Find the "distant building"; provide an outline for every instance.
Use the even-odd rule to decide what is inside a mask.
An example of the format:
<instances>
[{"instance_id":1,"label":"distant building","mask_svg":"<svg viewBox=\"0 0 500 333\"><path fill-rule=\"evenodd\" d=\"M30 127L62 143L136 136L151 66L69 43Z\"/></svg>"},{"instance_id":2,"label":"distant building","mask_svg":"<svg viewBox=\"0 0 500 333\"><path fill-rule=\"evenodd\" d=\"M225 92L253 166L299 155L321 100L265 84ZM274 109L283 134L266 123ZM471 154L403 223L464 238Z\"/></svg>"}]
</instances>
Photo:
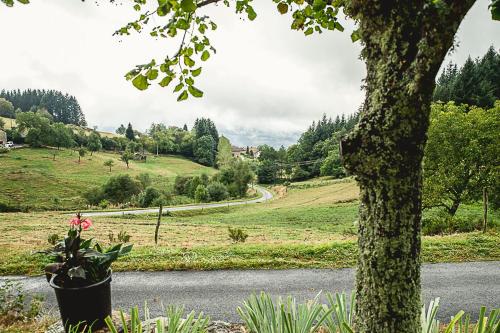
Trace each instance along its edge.
<instances>
[{"instance_id":1,"label":"distant building","mask_svg":"<svg viewBox=\"0 0 500 333\"><path fill-rule=\"evenodd\" d=\"M258 148L256 147L245 147L247 148L242 147L232 146L231 149L232 156L236 158L246 158L244 157L251 158L257 158L260 156L260 152Z\"/></svg>"},{"instance_id":2,"label":"distant building","mask_svg":"<svg viewBox=\"0 0 500 333\"><path fill-rule=\"evenodd\" d=\"M256 147L250 147L249 149L250 153L250 156L255 158L259 158L260 156L260 152L258 148Z\"/></svg>"},{"instance_id":3,"label":"distant building","mask_svg":"<svg viewBox=\"0 0 500 333\"><path fill-rule=\"evenodd\" d=\"M233 157L237 158L241 158L246 152L246 148L243 148L235 146L231 146L231 153Z\"/></svg>"},{"instance_id":4,"label":"distant building","mask_svg":"<svg viewBox=\"0 0 500 333\"><path fill-rule=\"evenodd\" d=\"M6 144L7 140L7 136L6 132L0 129L0 145L2 145Z\"/></svg>"}]
</instances>

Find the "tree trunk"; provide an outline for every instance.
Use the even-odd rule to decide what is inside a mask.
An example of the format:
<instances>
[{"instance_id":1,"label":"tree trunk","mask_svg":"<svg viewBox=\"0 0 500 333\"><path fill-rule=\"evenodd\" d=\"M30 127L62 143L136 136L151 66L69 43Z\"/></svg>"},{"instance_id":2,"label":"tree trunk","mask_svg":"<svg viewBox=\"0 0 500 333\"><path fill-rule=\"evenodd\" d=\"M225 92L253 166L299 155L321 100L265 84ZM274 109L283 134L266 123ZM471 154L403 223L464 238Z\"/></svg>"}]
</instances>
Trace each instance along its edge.
<instances>
[{"instance_id":1,"label":"tree trunk","mask_svg":"<svg viewBox=\"0 0 500 333\"><path fill-rule=\"evenodd\" d=\"M155 243L156 245L158 241L159 229L161 221L162 213L163 209L163 205L160 201L159 212L157 222L155 230Z\"/></svg>"},{"instance_id":2,"label":"tree trunk","mask_svg":"<svg viewBox=\"0 0 500 333\"><path fill-rule=\"evenodd\" d=\"M454 216L456 213L459 207L460 203L460 201L456 200L454 200L448 210L448 212L450 216Z\"/></svg>"},{"instance_id":3,"label":"tree trunk","mask_svg":"<svg viewBox=\"0 0 500 333\"><path fill-rule=\"evenodd\" d=\"M421 207L422 169L421 165L429 120L431 98L435 84L434 79L445 56L452 43L457 28L463 17L474 1L458 1L450 5L448 12L426 1L395 1L351 0L346 11L359 22L359 32L363 45L362 58L366 61L367 73L365 84L366 96L357 126L341 143L340 147L342 159L346 170L355 175L360 187L360 212L358 238L358 263L356 277L357 307L356 312L356 332L363 333L417 333L421 331L420 318L421 305L420 296Z\"/></svg>"},{"instance_id":4,"label":"tree trunk","mask_svg":"<svg viewBox=\"0 0 500 333\"><path fill-rule=\"evenodd\" d=\"M79 159L78 163L80 164L81 160L81 156L79 154Z\"/></svg>"},{"instance_id":5,"label":"tree trunk","mask_svg":"<svg viewBox=\"0 0 500 333\"><path fill-rule=\"evenodd\" d=\"M483 190L483 233L485 233L487 229L488 213L488 192L486 187L484 187Z\"/></svg>"}]
</instances>

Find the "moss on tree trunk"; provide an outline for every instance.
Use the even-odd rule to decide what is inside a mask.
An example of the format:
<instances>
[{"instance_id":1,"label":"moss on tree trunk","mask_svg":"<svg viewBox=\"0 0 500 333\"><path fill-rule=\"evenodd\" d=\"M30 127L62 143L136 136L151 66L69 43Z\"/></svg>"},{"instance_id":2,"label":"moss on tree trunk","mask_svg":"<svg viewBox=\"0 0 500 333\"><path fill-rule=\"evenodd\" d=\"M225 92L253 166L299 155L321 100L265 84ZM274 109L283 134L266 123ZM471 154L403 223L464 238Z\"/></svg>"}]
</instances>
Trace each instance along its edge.
<instances>
[{"instance_id":1,"label":"moss on tree trunk","mask_svg":"<svg viewBox=\"0 0 500 333\"><path fill-rule=\"evenodd\" d=\"M355 175L360 186L359 258L356 278L357 302L356 331L361 333L398 332L420 332L421 290L420 281L422 160L429 119L431 97L435 85L434 79L445 56L452 43L459 24L474 1L445 1L439 6L429 1L385 1L351 0L346 11L359 22L359 33L363 45L362 58L366 61L367 73L365 84L366 95L358 126L341 142L341 152L345 168Z\"/></svg>"}]
</instances>

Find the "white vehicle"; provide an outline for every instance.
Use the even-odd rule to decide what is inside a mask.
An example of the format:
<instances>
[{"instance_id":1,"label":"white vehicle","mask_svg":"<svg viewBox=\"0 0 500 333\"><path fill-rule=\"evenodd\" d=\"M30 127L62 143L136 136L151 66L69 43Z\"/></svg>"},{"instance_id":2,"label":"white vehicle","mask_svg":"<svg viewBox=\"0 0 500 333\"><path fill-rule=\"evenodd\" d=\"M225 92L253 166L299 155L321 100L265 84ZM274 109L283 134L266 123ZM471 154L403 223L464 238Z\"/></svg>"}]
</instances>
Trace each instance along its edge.
<instances>
[{"instance_id":1,"label":"white vehicle","mask_svg":"<svg viewBox=\"0 0 500 333\"><path fill-rule=\"evenodd\" d=\"M11 141L9 141L4 144L5 148L10 148L14 147L14 143Z\"/></svg>"}]
</instances>

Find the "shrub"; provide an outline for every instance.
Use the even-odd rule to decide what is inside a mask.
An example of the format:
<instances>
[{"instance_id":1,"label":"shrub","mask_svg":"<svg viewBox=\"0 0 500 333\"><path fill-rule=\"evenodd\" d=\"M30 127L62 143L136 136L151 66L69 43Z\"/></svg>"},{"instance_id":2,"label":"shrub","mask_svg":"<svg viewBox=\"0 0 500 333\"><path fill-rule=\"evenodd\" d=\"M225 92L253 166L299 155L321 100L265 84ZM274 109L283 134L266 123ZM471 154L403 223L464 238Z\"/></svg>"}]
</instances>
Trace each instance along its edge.
<instances>
[{"instance_id":1,"label":"shrub","mask_svg":"<svg viewBox=\"0 0 500 333\"><path fill-rule=\"evenodd\" d=\"M188 177L177 176L174 183L174 190L176 194L181 195L187 195L188 193L189 187L189 183L191 179L192 178Z\"/></svg>"},{"instance_id":2,"label":"shrub","mask_svg":"<svg viewBox=\"0 0 500 333\"><path fill-rule=\"evenodd\" d=\"M142 185L139 181L132 179L128 174L124 174L111 177L106 184L102 187L103 197L113 203L123 203L131 199L132 196L140 193ZM102 199L98 201L99 203Z\"/></svg>"},{"instance_id":3,"label":"shrub","mask_svg":"<svg viewBox=\"0 0 500 333\"><path fill-rule=\"evenodd\" d=\"M149 173L142 173L138 175L137 174L136 178L140 183L141 184L143 189L145 189L151 185L152 181Z\"/></svg>"},{"instance_id":4,"label":"shrub","mask_svg":"<svg viewBox=\"0 0 500 333\"><path fill-rule=\"evenodd\" d=\"M53 234L49 235L47 239L48 243L54 246L60 241L60 238L58 234Z\"/></svg>"},{"instance_id":5,"label":"shrub","mask_svg":"<svg viewBox=\"0 0 500 333\"><path fill-rule=\"evenodd\" d=\"M439 212L441 213L428 217L422 219L422 231L424 235L434 235L443 234L462 233L471 232L477 230L481 230L483 223L481 219L477 219L467 218L456 216L451 216L445 212ZM492 221L489 221L489 224L492 224Z\"/></svg>"},{"instance_id":6,"label":"shrub","mask_svg":"<svg viewBox=\"0 0 500 333\"><path fill-rule=\"evenodd\" d=\"M90 189L90 190L83 194L83 197L90 205L95 206L99 205L100 203L101 202L105 200L104 197L103 187L94 187Z\"/></svg>"},{"instance_id":7,"label":"shrub","mask_svg":"<svg viewBox=\"0 0 500 333\"><path fill-rule=\"evenodd\" d=\"M195 191L194 198L196 202L209 202L210 200L210 195L207 189L204 185L200 184L201 185L198 185Z\"/></svg>"},{"instance_id":8,"label":"shrub","mask_svg":"<svg viewBox=\"0 0 500 333\"><path fill-rule=\"evenodd\" d=\"M0 154L6 154L10 151L9 150L8 148L0 147Z\"/></svg>"},{"instance_id":9,"label":"shrub","mask_svg":"<svg viewBox=\"0 0 500 333\"><path fill-rule=\"evenodd\" d=\"M248 236L248 234L241 229L239 228L233 228L229 227L228 230L229 236L232 241L236 243L241 242L245 242Z\"/></svg>"},{"instance_id":10,"label":"shrub","mask_svg":"<svg viewBox=\"0 0 500 333\"><path fill-rule=\"evenodd\" d=\"M139 196L139 205L142 207L150 207L161 195L160 191L153 187L147 187L145 191Z\"/></svg>"},{"instance_id":11,"label":"shrub","mask_svg":"<svg viewBox=\"0 0 500 333\"><path fill-rule=\"evenodd\" d=\"M118 241L124 243L128 243L130 241L131 235L128 234L125 230L121 230L118 234L117 237Z\"/></svg>"},{"instance_id":12,"label":"shrub","mask_svg":"<svg viewBox=\"0 0 500 333\"><path fill-rule=\"evenodd\" d=\"M110 202L108 200L104 199L100 201L99 204L98 204L101 209L105 209L109 207L110 206Z\"/></svg>"},{"instance_id":13,"label":"shrub","mask_svg":"<svg viewBox=\"0 0 500 333\"><path fill-rule=\"evenodd\" d=\"M199 185L203 185L201 178L198 176L194 176L196 177L191 178L186 185L188 187L187 190L187 195L192 198L195 198L195 193Z\"/></svg>"},{"instance_id":14,"label":"shrub","mask_svg":"<svg viewBox=\"0 0 500 333\"><path fill-rule=\"evenodd\" d=\"M221 201L227 199L229 195L227 188L225 185L219 182L211 182L207 187L210 197L212 201Z\"/></svg>"}]
</instances>

